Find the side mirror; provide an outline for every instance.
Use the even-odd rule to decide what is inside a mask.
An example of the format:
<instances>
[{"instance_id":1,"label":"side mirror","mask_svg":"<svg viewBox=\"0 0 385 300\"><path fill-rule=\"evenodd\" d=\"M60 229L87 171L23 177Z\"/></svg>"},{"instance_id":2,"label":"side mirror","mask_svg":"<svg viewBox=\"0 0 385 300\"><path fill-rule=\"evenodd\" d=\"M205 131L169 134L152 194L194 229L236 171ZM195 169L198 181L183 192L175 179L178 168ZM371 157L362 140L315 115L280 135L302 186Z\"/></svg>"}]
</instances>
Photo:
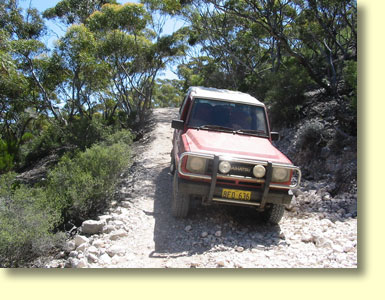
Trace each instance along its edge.
<instances>
[{"instance_id":1,"label":"side mirror","mask_svg":"<svg viewBox=\"0 0 385 300\"><path fill-rule=\"evenodd\" d=\"M278 141L280 140L280 136L279 132L271 132L270 135L271 133L271 137L273 141Z\"/></svg>"},{"instance_id":2,"label":"side mirror","mask_svg":"<svg viewBox=\"0 0 385 300\"><path fill-rule=\"evenodd\" d=\"M182 130L184 129L184 121L182 120L175 119L177 120L172 120L171 127L175 129Z\"/></svg>"}]
</instances>

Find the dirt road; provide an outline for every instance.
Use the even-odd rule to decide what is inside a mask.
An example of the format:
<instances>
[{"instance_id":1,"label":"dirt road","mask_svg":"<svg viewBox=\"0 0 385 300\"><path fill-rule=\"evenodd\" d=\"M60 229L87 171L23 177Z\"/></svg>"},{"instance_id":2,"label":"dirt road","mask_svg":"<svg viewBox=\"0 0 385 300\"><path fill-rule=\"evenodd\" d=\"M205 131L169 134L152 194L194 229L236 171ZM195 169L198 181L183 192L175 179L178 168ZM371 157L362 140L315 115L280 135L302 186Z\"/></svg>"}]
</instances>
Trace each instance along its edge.
<instances>
[{"instance_id":1,"label":"dirt road","mask_svg":"<svg viewBox=\"0 0 385 300\"><path fill-rule=\"evenodd\" d=\"M333 199L322 187L311 189L316 183L304 182L306 188L295 191L296 197L279 225L273 226L261 223L256 212L251 209L246 209L222 206L199 207L194 214L185 219L176 219L171 216L172 179L169 170L172 130L170 126L171 119L176 117L177 109L154 109L154 118L155 124L152 131L135 146L136 155L134 164L127 177L123 179L109 213L99 218L106 223L101 233L78 238L68 242L68 257L51 262L49 266L112 268L254 268L301 268L305 267L338 268L357 268L357 208L356 199L350 195L343 195Z\"/></svg>"}]
</instances>

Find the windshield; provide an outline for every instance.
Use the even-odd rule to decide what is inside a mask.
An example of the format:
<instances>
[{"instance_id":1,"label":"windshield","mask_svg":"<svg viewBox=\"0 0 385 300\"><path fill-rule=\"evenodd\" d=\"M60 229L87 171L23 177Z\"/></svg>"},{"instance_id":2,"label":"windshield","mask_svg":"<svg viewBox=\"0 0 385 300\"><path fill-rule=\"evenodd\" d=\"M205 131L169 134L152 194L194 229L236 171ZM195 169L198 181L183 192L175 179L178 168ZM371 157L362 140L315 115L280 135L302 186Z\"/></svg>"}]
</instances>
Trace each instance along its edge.
<instances>
[{"instance_id":1,"label":"windshield","mask_svg":"<svg viewBox=\"0 0 385 300\"><path fill-rule=\"evenodd\" d=\"M194 102L188 123L188 127L207 129L218 129L234 131L249 134L256 133L264 135L267 135L267 125L264 107L246 104L222 101L196 98Z\"/></svg>"}]
</instances>

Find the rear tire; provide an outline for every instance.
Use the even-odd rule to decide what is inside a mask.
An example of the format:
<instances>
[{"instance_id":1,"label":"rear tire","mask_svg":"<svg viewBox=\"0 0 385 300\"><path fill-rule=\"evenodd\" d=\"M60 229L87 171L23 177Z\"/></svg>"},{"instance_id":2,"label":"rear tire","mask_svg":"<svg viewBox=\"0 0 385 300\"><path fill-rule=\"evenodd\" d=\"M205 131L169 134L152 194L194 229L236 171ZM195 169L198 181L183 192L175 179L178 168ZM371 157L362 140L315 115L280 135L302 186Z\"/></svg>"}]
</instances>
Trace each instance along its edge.
<instances>
[{"instance_id":1,"label":"rear tire","mask_svg":"<svg viewBox=\"0 0 385 300\"><path fill-rule=\"evenodd\" d=\"M279 223L283 216L284 215L285 207L283 204L270 204L270 208L269 206L263 213L263 217L265 222L268 222L275 225Z\"/></svg>"},{"instance_id":2,"label":"rear tire","mask_svg":"<svg viewBox=\"0 0 385 300\"><path fill-rule=\"evenodd\" d=\"M179 188L179 180L177 172L174 173L173 186L173 196L171 208L172 215L177 218L183 218L187 216L189 211L190 198L188 194L182 193Z\"/></svg>"}]
</instances>

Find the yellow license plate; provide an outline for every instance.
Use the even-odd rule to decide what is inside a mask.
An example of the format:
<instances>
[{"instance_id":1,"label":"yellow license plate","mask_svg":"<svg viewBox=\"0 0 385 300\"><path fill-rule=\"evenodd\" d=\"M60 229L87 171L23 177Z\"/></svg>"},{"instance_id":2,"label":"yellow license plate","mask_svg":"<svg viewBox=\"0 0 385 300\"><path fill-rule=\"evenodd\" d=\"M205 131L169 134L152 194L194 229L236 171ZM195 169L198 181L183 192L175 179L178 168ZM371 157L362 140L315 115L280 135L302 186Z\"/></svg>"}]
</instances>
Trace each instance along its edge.
<instances>
[{"instance_id":1,"label":"yellow license plate","mask_svg":"<svg viewBox=\"0 0 385 300\"><path fill-rule=\"evenodd\" d=\"M250 191L246 191L229 189L223 189L222 192L222 197L227 199L242 200L250 200L251 198L251 193Z\"/></svg>"}]
</instances>

